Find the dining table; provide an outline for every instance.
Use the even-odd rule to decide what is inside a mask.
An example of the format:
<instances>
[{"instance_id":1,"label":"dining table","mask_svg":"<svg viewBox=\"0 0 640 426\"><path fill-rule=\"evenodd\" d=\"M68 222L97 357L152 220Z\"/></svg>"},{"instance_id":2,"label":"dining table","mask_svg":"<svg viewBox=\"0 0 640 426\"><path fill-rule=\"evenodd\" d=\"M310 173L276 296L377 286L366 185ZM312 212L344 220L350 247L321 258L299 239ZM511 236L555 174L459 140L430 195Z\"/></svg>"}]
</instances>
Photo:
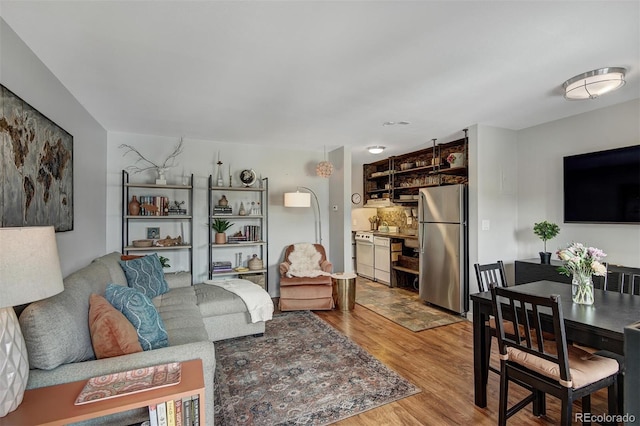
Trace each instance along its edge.
<instances>
[{"instance_id":1,"label":"dining table","mask_svg":"<svg viewBox=\"0 0 640 426\"><path fill-rule=\"evenodd\" d=\"M640 320L640 297L623 293L594 289L594 305L575 304L572 300L572 284L549 281L537 281L509 287L512 291L539 296L559 295L563 313L567 340L576 344L609 351L624 356L624 327ZM488 365L486 361L490 354L490 349L487 343L487 322L493 313L491 291L486 291L470 295L472 303L474 375L474 393L475 405L482 408L487 407L487 395Z\"/></svg>"}]
</instances>

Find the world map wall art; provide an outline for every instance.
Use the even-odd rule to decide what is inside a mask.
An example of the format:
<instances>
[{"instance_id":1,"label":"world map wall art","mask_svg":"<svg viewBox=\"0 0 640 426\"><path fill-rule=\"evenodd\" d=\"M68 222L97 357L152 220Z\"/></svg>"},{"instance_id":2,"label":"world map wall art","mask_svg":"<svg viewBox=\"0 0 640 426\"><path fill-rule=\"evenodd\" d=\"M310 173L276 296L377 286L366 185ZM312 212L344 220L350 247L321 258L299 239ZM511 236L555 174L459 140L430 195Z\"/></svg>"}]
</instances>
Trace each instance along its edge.
<instances>
[{"instance_id":1,"label":"world map wall art","mask_svg":"<svg viewBox=\"0 0 640 426\"><path fill-rule=\"evenodd\" d=\"M0 84L0 226L5 227L40 226L54 225L56 231L73 231L73 136L47 118L4 86Z\"/></svg>"}]
</instances>

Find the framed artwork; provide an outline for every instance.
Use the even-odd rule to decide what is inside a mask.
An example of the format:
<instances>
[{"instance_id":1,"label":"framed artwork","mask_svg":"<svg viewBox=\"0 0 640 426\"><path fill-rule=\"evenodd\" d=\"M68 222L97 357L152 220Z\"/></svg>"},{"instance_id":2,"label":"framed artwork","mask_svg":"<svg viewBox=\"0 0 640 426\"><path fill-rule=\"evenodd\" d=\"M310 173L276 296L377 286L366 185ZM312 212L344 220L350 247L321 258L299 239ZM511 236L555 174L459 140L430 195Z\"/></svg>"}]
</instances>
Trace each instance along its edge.
<instances>
[{"instance_id":1,"label":"framed artwork","mask_svg":"<svg viewBox=\"0 0 640 426\"><path fill-rule=\"evenodd\" d=\"M57 232L73 230L73 136L57 125L1 84L0 87L0 227L46 226L53 225Z\"/></svg>"},{"instance_id":2,"label":"framed artwork","mask_svg":"<svg viewBox=\"0 0 640 426\"><path fill-rule=\"evenodd\" d=\"M146 228L147 232L147 239L159 239L160 237L160 228L158 227L148 227Z\"/></svg>"}]
</instances>

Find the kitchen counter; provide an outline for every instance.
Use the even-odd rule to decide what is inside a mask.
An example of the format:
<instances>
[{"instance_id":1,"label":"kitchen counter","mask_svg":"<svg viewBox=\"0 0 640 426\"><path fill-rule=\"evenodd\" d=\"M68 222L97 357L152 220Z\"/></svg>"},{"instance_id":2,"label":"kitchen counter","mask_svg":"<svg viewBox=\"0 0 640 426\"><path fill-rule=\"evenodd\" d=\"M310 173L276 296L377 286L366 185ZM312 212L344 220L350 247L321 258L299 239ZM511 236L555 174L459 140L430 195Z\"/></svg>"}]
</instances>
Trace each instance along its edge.
<instances>
[{"instance_id":1,"label":"kitchen counter","mask_svg":"<svg viewBox=\"0 0 640 426\"><path fill-rule=\"evenodd\" d=\"M397 232L396 233L384 232L374 231L373 234L374 236L383 237L393 238L404 239L418 239L418 235L413 235L405 234Z\"/></svg>"}]
</instances>

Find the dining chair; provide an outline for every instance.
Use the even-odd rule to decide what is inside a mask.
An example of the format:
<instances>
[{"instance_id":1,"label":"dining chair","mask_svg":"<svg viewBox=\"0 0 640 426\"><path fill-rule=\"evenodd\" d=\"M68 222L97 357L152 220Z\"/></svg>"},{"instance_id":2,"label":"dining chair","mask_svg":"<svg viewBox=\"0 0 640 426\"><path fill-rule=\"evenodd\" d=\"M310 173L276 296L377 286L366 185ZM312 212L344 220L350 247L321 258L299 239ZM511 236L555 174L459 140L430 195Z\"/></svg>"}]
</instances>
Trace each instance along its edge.
<instances>
[{"instance_id":1,"label":"dining chair","mask_svg":"<svg viewBox=\"0 0 640 426\"><path fill-rule=\"evenodd\" d=\"M619 370L618 362L614 359L591 354L571 345L567 345L562 307L559 294L543 297L520 293L511 289L492 286L491 290L493 310L497 326L497 334L500 356L500 376L499 425L506 426L507 419L532 402L534 415L545 415L545 395L549 394L561 400L561 425L570 425L572 420L572 406L574 401L582 399L582 413L591 412L591 394L606 387L608 391L608 414L617 414L617 378ZM523 383L530 394L508 409L508 391L510 382ZM511 337L506 334L504 324L509 321L516 330L521 324L525 335L523 339L518 333ZM553 329L555 340L551 341L546 340L542 333L544 325Z\"/></svg>"},{"instance_id":2,"label":"dining chair","mask_svg":"<svg viewBox=\"0 0 640 426\"><path fill-rule=\"evenodd\" d=\"M499 260L497 262L489 264L474 264L479 291L484 292L489 290L492 284L501 287L508 287L503 261ZM489 362L491 349L492 338L496 336L495 318L490 318L490 319L486 326L488 330L486 334L487 338L485 343L487 347L485 363L487 367L488 371L492 371L497 374L500 374L499 370L491 366ZM516 332L512 329L508 329L507 334L513 334Z\"/></svg>"},{"instance_id":3,"label":"dining chair","mask_svg":"<svg viewBox=\"0 0 640 426\"><path fill-rule=\"evenodd\" d=\"M640 268L635 268L616 265L606 264L607 272L605 275L603 290L608 291L614 291L634 295L640 295Z\"/></svg>"},{"instance_id":4,"label":"dining chair","mask_svg":"<svg viewBox=\"0 0 640 426\"><path fill-rule=\"evenodd\" d=\"M604 278L603 290L638 296L640 289L640 268L635 268L609 264L605 264L607 271ZM590 348L582 348L597 355L615 359L620 364L620 369L617 380L619 398L618 399L618 412L622 412L625 371L625 356L604 350L597 350Z\"/></svg>"}]
</instances>

